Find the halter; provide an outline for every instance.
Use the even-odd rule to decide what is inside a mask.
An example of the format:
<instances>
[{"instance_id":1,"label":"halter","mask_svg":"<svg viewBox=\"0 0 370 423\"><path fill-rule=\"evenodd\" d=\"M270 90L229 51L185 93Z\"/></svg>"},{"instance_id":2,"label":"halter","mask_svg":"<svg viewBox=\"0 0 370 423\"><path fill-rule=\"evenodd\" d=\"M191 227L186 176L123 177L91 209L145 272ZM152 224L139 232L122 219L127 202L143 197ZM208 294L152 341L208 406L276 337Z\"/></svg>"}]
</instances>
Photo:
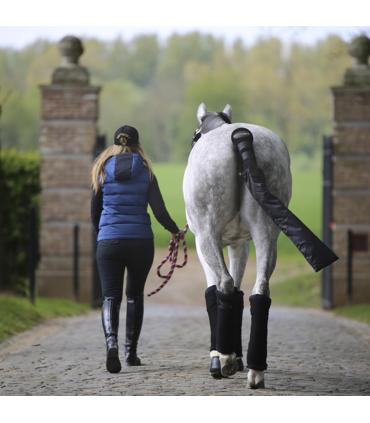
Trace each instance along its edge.
<instances>
[{"instance_id":1,"label":"halter","mask_svg":"<svg viewBox=\"0 0 370 423\"><path fill-rule=\"evenodd\" d=\"M221 118L223 122L224 123L231 124L231 121L227 114L223 112L219 112L216 114L207 114L201 119L202 121L201 125L196 129L193 135L191 147L193 147L195 143L199 140L202 135L216 128L214 128L206 130L202 129L204 121L208 118L213 118L213 119L217 118Z\"/></svg>"}]
</instances>

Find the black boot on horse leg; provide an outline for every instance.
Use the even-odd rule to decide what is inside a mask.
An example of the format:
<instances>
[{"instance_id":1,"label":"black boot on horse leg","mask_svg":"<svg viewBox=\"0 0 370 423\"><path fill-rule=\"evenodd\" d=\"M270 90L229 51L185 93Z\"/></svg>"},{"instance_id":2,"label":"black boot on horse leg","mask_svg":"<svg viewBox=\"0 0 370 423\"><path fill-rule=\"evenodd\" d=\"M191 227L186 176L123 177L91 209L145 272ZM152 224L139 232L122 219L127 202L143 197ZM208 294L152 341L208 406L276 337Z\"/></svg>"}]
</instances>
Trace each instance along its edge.
<instances>
[{"instance_id":1,"label":"black boot on horse leg","mask_svg":"<svg viewBox=\"0 0 370 423\"><path fill-rule=\"evenodd\" d=\"M212 285L205 290L205 296L207 311L209 319L211 336L210 357L211 357L210 372L213 377L217 379L222 377L221 372L221 366L218 353L216 349L216 341L217 319L217 296L216 292L217 290L216 285Z\"/></svg>"},{"instance_id":2,"label":"black boot on horse leg","mask_svg":"<svg viewBox=\"0 0 370 423\"><path fill-rule=\"evenodd\" d=\"M125 355L125 361L128 366L137 366L141 365L141 360L137 356L137 345L141 330L143 319L144 306L143 305L143 294L135 297L127 297L126 322L126 332Z\"/></svg>"},{"instance_id":3,"label":"black boot on horse leg","mask_svg":"<svg viewBox=\"0 0 370 423\"><path fill-rule=\"evenodd\" d=\"M247 357L247 367L252 370L257 371L263 371L267 369L267 347L268 321L269 309L271 304L271 300L268 296L259 294L250 295L251 319L251 326ZM264 388L264 383L263 378L260 382L248 379L248 386L251 388Z\"/></svg>"},{"instance_id":4,"label":"black boot on horse leg","mask_svg":"<svg viewBox=\"0 0 370 423\"><path fill-rule=\"evenodd\" d=\"M105 297L103 301L102 308L102 323L106 341L107 354L106 359L106 366L107 370L111 373L116 373L120 372L121 368L121 364L119 359L118 350L118 338L119 316L121 302L116 300L112 297Z\"/></svg>"},{"instance_id":5,"label":"black boot on horse leg","mask_svg":"<svg viewBox=\"0 0 370 423\"><path fill-rule=\"evenodd\" d=\"M227 294L217 290L216 292L217 298L217 317L216 340L216 348L219 356L221 367L221 372L222 376L227 377L236 373L238 369L235 352L234 351L234 332L233 328L234 320L234 292Z\"/></svg>"},{"instance_id":6,"label":"black boot on horse leg","mask_svg":"<svg viewBox=\"0 0 370 423\"><path fill-rule=\"evenodd\" d=\"M234 339L234 350L236 355L236 359L238 367L238 371L244 371L244 364L242 359L243 355L242 350L242 323L243 319L244 299L244 292L234 287L234 301L233 316L234 323L233 321Z\"/></svg>"}]
</instances>

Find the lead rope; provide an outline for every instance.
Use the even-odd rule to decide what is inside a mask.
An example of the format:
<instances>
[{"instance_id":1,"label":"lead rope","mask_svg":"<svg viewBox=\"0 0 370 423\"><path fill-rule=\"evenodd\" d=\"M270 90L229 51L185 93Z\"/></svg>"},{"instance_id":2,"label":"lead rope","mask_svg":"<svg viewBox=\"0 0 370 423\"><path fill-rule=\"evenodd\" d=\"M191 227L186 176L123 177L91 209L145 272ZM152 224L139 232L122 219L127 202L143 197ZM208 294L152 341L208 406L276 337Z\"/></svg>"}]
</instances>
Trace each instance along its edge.
<instances>
[{"instance_id":1,"label":"lead rope","mask_svg":"<svg viewBox=\"0 0 370 423\"><path fill-rule=\"evenodd\" d=\"M164 279L163 283L156 289L148 294L146 295L149 297L160 291L170 280L174 272L175 268L180 268L184 267L187 263L188 256L187 253L187 247L185 239L185 235L188 230L188 224L186 224L184 228L176 234L176 237L172 238L169 244L169 253L167 256L160 264L157 268L157 274L160 278ZM184 260L182 264L177 264L178 253L179 247L181 240L184 254ZM162 275L160 271L166 262L169 262L171 266L169 271L166 275Z\"/></svg>"}]
</instances>

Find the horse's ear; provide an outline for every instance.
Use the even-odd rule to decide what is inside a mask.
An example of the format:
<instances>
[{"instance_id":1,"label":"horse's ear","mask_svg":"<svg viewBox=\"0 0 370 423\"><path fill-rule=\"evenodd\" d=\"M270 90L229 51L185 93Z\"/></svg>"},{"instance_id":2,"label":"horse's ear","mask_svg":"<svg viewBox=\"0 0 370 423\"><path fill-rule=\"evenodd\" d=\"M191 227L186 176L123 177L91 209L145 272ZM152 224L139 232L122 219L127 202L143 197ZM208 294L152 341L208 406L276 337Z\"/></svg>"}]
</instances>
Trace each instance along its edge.
<instances>
[{"instance_id":1,"label":"horse's ear","mask_svg":"<svg viewBox=\"0 0 370 423\"><path fill-rule=\"evenodd\" d=\"M229 117L230 121L232 120L232 107L228 104L224 107L223 112L224 113Z\"/></svg>"},{"instance_id":2,"label":"horse's ear","mask_svg":"<svg viewBox=\"0 0 370 423\"><path fill-rule=\"evenodd\" d=\"M199 106L197 112L197 118L199 123L201 123L202 119L206 114L207 112L206 106L202 101Z\"/></svg>"}]
</instances>

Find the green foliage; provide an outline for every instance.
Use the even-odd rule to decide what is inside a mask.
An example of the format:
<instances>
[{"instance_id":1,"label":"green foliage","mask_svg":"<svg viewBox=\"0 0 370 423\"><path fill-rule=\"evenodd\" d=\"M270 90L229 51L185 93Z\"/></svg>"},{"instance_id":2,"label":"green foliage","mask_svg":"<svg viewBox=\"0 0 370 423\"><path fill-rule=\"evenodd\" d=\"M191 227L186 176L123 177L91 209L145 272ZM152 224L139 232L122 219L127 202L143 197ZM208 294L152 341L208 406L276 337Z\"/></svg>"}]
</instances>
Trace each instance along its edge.
<instances>
[{"instance_id":1,"label":"green foliage","mask_svg":"<svg viewBox=\"0 0 370 423\"><path fill-rule=\"evenodd\" d=\"M92 84L102 85L100 129L110 139L115 129L124 123L131 123L139 128L144 147L153 161L185 160L188 154L190 140L197 123L195 115L198 104L203 100L210 109L220 111L228 101L234 109L234 121L245 121L266 126L278 133L287 143L292 153L301 152L312 155L320 149L322 135L332 131L332 112L330 86L340 84L345 69L351 65L346 43L338 36L329 36L313 45L295 43L288 45L273 37L260 38L250 48L240 38L230 45L212 35L194 32L186 34L173 34L161 43L155 35L140 35L128 41L119 38L109 43L90 38L83 40L85 50L80 62L90 70ZM5 106L1 120L3 145L27 150L37 148L40 101L38 85L49 83L54 69L60 62L57 44L39 40L20 50L0 48L0 79L3 90L12 89L11 98Z\"/></svg>"},{"instance_id":2,"label":"green foliage","mask_svg":"<svg viewBox=\"0 0 370 423\"><path fill-rule=\"evenodd\" d=\"M28 299L7 295L0 295L0 342L9 337L19 332L29 329L33 326L47 319L57 317L70 316L83 313L89 310L89 305L76 303L69 300L56 298L37 298L35 305L31 304Z\"/></svg>"},{"instance_id":3,"label":"green foliage","mask_svg":"<svg viewBox=\"0 0 370 423\"><path fill-rule=\"evenodd\" d=\"M0 275L1 279L0 288L24 292L26 284L28 262L27 261L27 252L29 237L29 217L31 206L37 204L40 190L39 176L40 160L38 153L28 152L18 152L15 150L2 150L0 157L0 214L1 218L0 229Z\"/></svg>"}]
</instances>

